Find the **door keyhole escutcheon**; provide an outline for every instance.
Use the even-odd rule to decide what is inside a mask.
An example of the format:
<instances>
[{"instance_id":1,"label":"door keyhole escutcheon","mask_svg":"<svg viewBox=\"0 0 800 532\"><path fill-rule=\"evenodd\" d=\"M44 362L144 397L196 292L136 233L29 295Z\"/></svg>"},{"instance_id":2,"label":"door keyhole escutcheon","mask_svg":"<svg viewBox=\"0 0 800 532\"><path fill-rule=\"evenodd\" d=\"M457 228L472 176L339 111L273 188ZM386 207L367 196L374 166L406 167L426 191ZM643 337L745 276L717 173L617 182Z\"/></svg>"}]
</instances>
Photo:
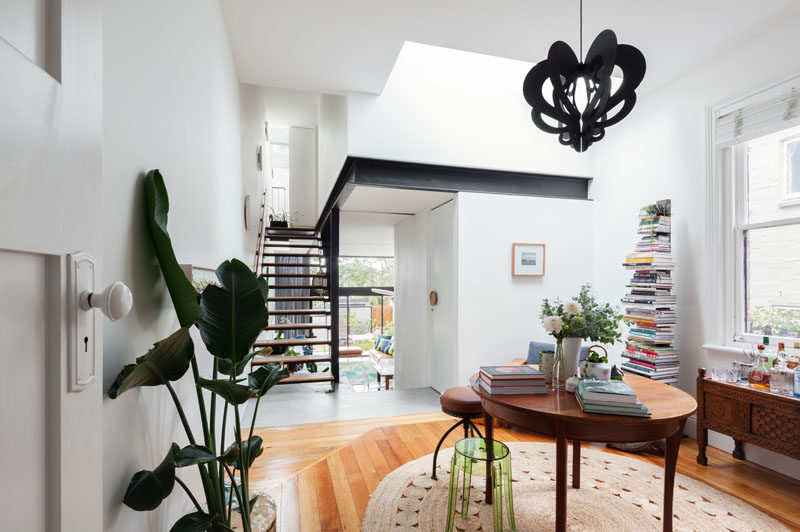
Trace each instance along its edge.
<instances>
[{"instance_id":1,"label":"door keyhole escutcheon","mask_svg":"<svg viewBox=\"0 0 800 532\"><path fill-rule=\"evenodd\" d=\"M85 353L89 352L88 351L88 345L89 339L87 335L84 339Z\"/></svg>"}]
</instances>

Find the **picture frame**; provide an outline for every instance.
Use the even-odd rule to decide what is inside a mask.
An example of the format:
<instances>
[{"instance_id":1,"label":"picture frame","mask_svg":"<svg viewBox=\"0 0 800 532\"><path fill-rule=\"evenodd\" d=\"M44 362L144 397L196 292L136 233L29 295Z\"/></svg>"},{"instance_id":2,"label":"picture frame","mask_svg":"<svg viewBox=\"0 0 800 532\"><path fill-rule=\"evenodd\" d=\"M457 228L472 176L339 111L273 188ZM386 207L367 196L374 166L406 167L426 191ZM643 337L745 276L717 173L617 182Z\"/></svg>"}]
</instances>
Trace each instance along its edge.
<instances>
[{"instance_id":1,"label":"picture frame","mask_svg":"<svg viewBox=\"0 0 800 532\"><path fill-rule=\"evenodd\" d=\"M543 277L545 273L546 255L545 244L541 243L512 243L512 276L517 277Z\"/></svg>"}]
</instances>

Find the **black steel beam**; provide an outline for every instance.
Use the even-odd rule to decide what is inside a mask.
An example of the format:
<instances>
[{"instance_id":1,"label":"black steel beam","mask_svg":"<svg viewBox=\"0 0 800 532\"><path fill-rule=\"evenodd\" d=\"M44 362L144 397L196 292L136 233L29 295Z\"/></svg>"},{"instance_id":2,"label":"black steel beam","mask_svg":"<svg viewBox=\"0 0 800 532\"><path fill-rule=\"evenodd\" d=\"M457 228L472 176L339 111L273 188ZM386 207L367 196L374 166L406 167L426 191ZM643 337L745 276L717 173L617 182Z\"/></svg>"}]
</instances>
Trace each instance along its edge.
<instances>
[{"instance_id":1,"label":"black steel beam","mask_svg":"<svg viewBox=\"0 0 800 532\"><path fill-rule=\"evenodd\" d=\"M354 176L353 184L357 185L449 192L469 192L581 199L588 199L588 188L592 178L494 170L479 168L460 167L359 158L354 160L353 170Z\"/></svg>"},{"instance_id":2,"label":"black steel beam","mask_svg":"<svg viewBox=\"0 0 800 532\"><path fill-rule=\"evenodd\" d=\"M461 167L357 157L347 157L317 222L317 229L321 230L329 218L333 209L342 207L349 196L357 185L448 192L469 192L580 199L588 199L588 191L592 178L586 177L487 169L483 168Z\"/></svg>"}]
</instances>

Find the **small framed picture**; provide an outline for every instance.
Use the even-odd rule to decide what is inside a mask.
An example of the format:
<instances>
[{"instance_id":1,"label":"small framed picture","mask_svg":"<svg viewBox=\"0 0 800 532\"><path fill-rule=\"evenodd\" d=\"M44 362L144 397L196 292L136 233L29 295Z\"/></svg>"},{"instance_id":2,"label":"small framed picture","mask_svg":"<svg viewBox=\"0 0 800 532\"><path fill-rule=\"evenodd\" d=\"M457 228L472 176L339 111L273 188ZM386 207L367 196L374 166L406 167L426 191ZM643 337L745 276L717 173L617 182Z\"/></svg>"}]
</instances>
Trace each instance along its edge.
<instances>
[{"instance_id":1,"label":"small framed picture","mask_svg":"<svg viewBox=\"0 0 800 532\"><path fill-rule=\"evenodd\" d=\"M544 276L545 272L545 244L537 243L512 243L512 276Z\"/></svg>"}]
</instances>

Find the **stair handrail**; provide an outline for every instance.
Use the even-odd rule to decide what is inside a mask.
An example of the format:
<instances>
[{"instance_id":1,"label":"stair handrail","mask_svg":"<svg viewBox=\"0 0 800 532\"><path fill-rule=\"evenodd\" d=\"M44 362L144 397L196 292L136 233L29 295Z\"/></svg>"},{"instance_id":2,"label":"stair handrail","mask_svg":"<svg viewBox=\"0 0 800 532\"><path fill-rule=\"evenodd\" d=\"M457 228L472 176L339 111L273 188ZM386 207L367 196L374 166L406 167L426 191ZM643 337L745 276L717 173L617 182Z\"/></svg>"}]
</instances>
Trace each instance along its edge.
<instances>
[{"instance_id":1,"label":"stair handrail","mask_svg":"<svg viewBox=\"0 0 800 532\"><path fill-rule=\"evenodd\" d=\"M266 216L267 205L266 188L262 193L261 215L259 223L260 224L257 239L257 244L255 253L254 268L253 270L256 275L260 275L261 269L260 263L261 263L264 244L263 245L264 227Z\"/></svg>"}]
</instances>

